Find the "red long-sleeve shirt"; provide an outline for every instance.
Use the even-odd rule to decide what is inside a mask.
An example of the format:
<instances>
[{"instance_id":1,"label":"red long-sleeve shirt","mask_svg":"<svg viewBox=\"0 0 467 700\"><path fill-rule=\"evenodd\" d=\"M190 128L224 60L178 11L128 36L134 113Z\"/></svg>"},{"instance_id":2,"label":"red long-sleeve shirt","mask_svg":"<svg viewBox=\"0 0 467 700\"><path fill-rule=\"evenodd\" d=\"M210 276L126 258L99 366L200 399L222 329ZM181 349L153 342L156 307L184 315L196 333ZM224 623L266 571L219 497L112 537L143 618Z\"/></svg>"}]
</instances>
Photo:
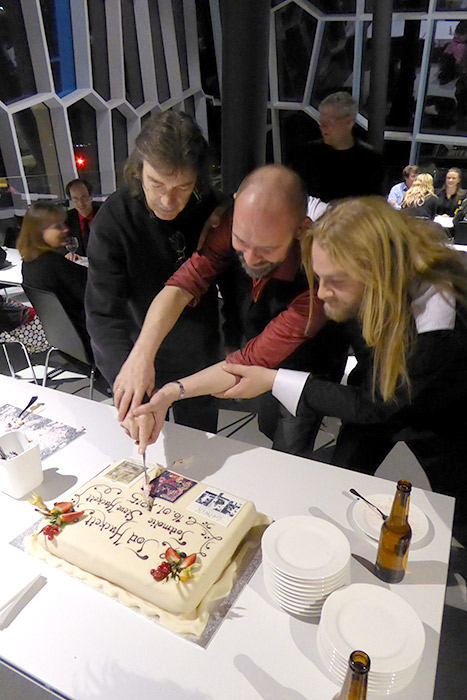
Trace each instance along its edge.
<instances>
[{"instance_id":1,"label":"red long-sleeve shirt","mask_svg":"<svg viewBox=\"0 0 467 700\"><path fill-rule=\"evenodd\" d=\"M310 291L307 289L292 299L285 310L270 320L264 331L250 341L241 349L227 356L226 362L274 368L278 366L309 338L313 337L322 328L326 321L322 303L313 292L313 313L311 327L307 330L310 301ZM201 250L193 254L165 284L181 288L193 296L192 306L196 305L201 297L235 254L231 244L232 216L231 212L223 218L220 225L210 233ZM253 280L252 297L255 303L272 279L292 282L300 272L301 259L299 241L294 241L284 262L267 278Z\"/></svg>"}]
</instances>

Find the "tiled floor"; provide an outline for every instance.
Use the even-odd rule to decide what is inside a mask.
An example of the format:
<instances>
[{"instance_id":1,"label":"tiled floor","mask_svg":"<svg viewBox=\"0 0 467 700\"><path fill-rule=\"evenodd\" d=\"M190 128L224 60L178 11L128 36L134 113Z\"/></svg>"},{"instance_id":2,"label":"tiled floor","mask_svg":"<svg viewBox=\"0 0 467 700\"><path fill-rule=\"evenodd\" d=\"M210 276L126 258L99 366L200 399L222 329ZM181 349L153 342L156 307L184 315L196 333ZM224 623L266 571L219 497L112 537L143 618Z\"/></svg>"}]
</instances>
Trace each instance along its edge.
<instances>
[{"instance_id":1,"label":"tiled floor","mask_svg":"<svg viewBox=\"0 0 467 700\"><path fill-rule=\"evenodd\" d=\"M435 695L435 700L462 700L466 697L467 677L467 666L465 662L467 646L467 551L453 542L451 557L439 657ZM219 423L221 435L260 446L270 447L270 441L259 432L256 417L246 424L247 412L234 410L234 405L231 410L221 410ZM377 475L395 481L400 475L402 466L405 475L414 485L423 488L429 488L429 483L424 473L408 449L403 444L397 446L377 471ZM10 669L0 664L0 700L45 700L56 696L40 688ZM69 377L58 389L70 393L77 393L81 396L87 396L87 384L86 380ZM329 442L338 430L338 421L328 418L318 437L317 447ZM109 401L109 397L96 390L94 400ZM2 355L0 358L0 373L9 374Z\"/></svg>"}]
</instances>

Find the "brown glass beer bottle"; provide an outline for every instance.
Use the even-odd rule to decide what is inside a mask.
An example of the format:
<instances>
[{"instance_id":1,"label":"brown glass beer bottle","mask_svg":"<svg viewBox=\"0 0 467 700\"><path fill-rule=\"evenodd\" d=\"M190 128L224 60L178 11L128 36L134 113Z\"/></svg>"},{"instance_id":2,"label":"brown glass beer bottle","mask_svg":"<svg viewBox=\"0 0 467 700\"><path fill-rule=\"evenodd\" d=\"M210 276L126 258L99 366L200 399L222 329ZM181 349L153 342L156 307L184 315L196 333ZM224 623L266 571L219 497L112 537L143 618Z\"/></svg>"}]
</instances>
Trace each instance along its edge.
<instances>
[{"instance_id":1,"label":"brown glass beer bottle","mask_svg":"<svg viewBox=\"0 0 467 700\"><path fill-rule=\"evenodd\" d=\"M370 658L364 651L356 650L351 653L349 659L349 665L342 689L334 698L334 700L365 700L367 696L367 689L368 675L370 667Z\"/></svg>"},{"instance_id":2,"label":"brown glass beer bottle","mask_svg":"<svg viewBox=\"0 0 467 700\"><path fill-rule=\"evenodd\" d=\"M404 578L412 532L408 520L410 494L412 486L409 481L399 480L390 515L383 523L380 536L375 568L376 575L385 582L394 583L400 582Z\"/></svg>"}]
</instances>

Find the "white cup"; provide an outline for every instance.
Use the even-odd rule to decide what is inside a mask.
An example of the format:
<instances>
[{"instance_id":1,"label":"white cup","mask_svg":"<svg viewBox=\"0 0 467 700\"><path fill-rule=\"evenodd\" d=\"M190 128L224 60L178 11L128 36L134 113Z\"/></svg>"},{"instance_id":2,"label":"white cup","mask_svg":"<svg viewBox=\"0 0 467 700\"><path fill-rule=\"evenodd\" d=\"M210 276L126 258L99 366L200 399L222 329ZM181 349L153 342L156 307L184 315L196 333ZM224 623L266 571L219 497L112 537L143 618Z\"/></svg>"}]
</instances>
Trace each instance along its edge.
<instances>
[{"instance_id":1,"label":"white cup","mask_svg":"<svg viewBox=\"0 0 467 700\"><path fill-rule=\"evenodd\" d=\"M21 498L40 485L43 480L43 475L39 445L38 441L30 442L20 430L6 433L0 437L0 446L7 455L13 451L18 455L7 459L0 459L0 490L17 499Z\"/></svg>"}]
</instances>

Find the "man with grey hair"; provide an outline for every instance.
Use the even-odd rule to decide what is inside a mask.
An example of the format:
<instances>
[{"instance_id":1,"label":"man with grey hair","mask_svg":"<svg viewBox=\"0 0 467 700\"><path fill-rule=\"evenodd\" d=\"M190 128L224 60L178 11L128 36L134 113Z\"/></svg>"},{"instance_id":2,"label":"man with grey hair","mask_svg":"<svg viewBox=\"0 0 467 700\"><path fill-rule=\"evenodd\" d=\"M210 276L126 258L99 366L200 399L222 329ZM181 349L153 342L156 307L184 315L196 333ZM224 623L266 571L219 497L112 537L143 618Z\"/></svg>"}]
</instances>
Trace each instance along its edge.
<instances>
[{"instance_id":1,"label":"man with grey hair","mask_svg":"<svg viewBox=\"0 0 467 700\"><path fill-rule=\"evenodd\" d=\"M374 194L382 194L383 186L383 165L381 156L368 145L355 138L353 131L357 113L357 104L349 92L340 91L327 96L319 105L319 127L323 138L306 144L291 164L304 180L309 194L327 202L337 199Z\"/></svg>"}]
</instances>

